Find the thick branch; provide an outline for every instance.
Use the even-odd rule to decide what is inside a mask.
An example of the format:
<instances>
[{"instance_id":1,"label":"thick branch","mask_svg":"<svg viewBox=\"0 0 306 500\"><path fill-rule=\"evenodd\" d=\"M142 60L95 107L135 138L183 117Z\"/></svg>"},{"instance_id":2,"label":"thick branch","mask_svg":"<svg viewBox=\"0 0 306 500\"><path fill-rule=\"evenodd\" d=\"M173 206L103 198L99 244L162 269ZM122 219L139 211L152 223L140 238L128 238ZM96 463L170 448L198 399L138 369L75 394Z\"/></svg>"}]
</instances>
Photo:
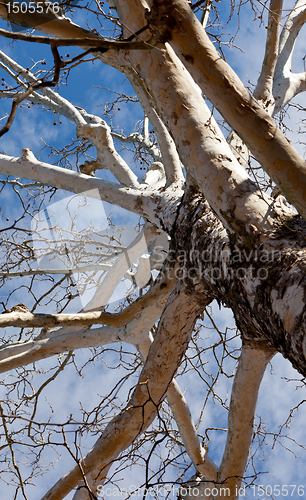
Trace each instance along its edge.
<instances>
[{"instance_id":1,"label":"thick branch","mask_svg":"<svg viewBox=\"0 0 306 500\"><path fill-rule=\"evenodd\" d=\"M109 126L101 119L99 124L85 124L77 127L77 136L88 140L97 148L97 162L96 168L106 168L111 171L116 178L121 184L126 185L138 186L139 185L137 177L128 166L121 156L117 152L115 149Z\"/></svg>"},{"instance_id":2,"label":"thick branch","mask_svg":"<svg viewBox=\"0 0 306 500\"><path fill-rule=\"evenodd\" d=\"M283 192L291 203L295 206L306 220L306 175L305 160L301 157L282 133L268 114L249 93L230 66L224 61L207 36L201 25L192 12L187 2L180 0L171 0L163 1L155 0L154 5L154 13L157 17L154 21L154 25L158 31L162 33L163 19L163 12L167 19L167 25L171 22L172 29L169 38L170 43L202 90L231 126L248 146L255 157Z\"/></svg>"},{"instance_id":3,"label":"thick branch","mask_svg":"<svg viewBox=\"0 0 306 500\"><path fill-rule=\"evenodd\" d=\"M37 160L29 149L24 149L21 158L16 158L4 155L0 155L0 173L2 174L25 178L37 181L42 184L70 191L76 193L85 193L90 197L104 200L119 206L129 211L134 212L150 220L153 224L160 225L159 216L166 216L163 224L172 226L174 220L176 207L183 192L178 189L165 192L154 201L156 195L155 191L149 188L137 189L127 188L115 183L110 182L44 163ZM157 214L156 207L161 207L164 203L166 210L164 215L161 209Z\"/></svg>"},{"instance_id":4,"label":"thick branch","mask_svg":"<svg viewBox=\"0 0 306 500\"><path fill-rule=\"evenodd\" d=\"M199 472L203 475L206 481L216 481L217 477L217 468L213 462L206 455L206 450L201 446L188 405L175 379L173 380L170 385L167 392L167 399L171 408L186 450L196 469Z\"/></svg>"},{"instance_id":5,"label":"thick branch","mask_svg":"<svg viewBox=\"0 0 306 500\"><path fill-rule=\"evenodd\" d=\"M275 70L275 76L273 88L273 93L275 101L274 114L278 112L296 95L306 90L306 76L305 72L301 73L292 73L291 68L292 57L296 40L301 28L305 23L306 19L306 6L304 0L298 0L294 8L289 15L281 34L279 54Z\"/></svg>"},{"instance_id":6,"label":"thick branch","mask_svg":"<svg viewBox=\"0 0 306 500\"><path fill-rule=\"evenodd\" d=\"M183 394L181 391L179 386L175 379L173 379L170 384L166 396L179 430L183 442L186 450L196 469L199 472L209 481L216 481L218 470L214 463L210 460L206 454L206 450L201 446L193 420L190 410ZM151 333L150 336L145 336L143 341L137 346L144 360L147 357L151 343L153 340Z\"/></svg>"},{"instance_id":7,"label":"thick branch","mask_svg":"<svg viewBox=\"0 0 306 500\"><path fill-rule=\"evenodd\" d=\"M272 103L273 97L272 91L274 72L276 65L278 54L281 19L283 0L270 0L269 13L267 36L265 50L265 54L260 75L254 93L254 97L263 103L267 107Z\"/></svg>"},{"instance_id":8,"label":"thick branch","mask_svg":"<svg viewBox=\"0 0 306 500\"><path fill-rule=\"evenodd\" d=\"M182 182L184 178L182 170L182 165L174 142L161 118L157 114L154 101L144 83L137 72L132 67L128 68L122 68L122 70L129 79L141 103L143 108L151 123L157 136L161 152L166 175L167 181L166 185L168 186L177 182Z\"/></svg>"},{"instance_id":9,"label":"thick branch","mask_svg":"<svg viewBox=\"0 0 306 500\"><path fill-rule=\"evenodd\" d=\"M260 384L267 365L275 353L275 351L269 350L265 351L245 346L242 349L237 370L233 384L228 421L228 429L226 446L220 467L218 473L218 481L224 487L230 488L230 493L229 500L236 499L245 471L246 466L253 433L253 427L255 411ZM219 496L218 500L222 500L222 495Z\"/></svg>"},{"instance_id":10,"label":"thick branch","mask_svg":"<svg viewBox=\"0 0 306 500\"><path fill-rule=\"evenodd\" d=\"M296 4L289 15L281 34L279 48L279 56L277 62L277 66L276 71L284 70L285 68L288 72L291 68L292 56L294 49L295 43L301 28L305 24L306 20L306 5L304 0L297 0Z\"/></svg>"},{"instance_id":11,"label":"thick branch","mask_svg":"<svg viewBox=\"0 0 306 500\"><path fill-rule=\"evenodd\" d=\"M115 417L107 427L93 448L82 461L81 465L86 475L95 467L101 471L134 441L148 426L154 419L158 406L162 401L184 353L188 345L195 321L205 303L205 297L202 304L195 298L185 292L180 285L172 292L160 321L156 337L150 351L136 388L125 410ZM81 480L80 468L76 466L52 487L42 500L62 500Z\"/></svg>"}]
</instances>

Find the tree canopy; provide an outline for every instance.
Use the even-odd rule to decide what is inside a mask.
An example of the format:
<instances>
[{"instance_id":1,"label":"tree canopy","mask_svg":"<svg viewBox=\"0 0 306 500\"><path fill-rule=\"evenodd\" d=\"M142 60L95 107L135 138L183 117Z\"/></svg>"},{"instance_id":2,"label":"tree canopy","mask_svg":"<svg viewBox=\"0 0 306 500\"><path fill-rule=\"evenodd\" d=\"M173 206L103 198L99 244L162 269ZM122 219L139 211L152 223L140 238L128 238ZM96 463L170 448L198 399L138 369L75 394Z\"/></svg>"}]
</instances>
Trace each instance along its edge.
<instances>
[{"instance_id":1,"label":"tree canopy","mask_svg":"<svg viewBox=\"0 0 306 500\"><path fill-rule=\"evenodd\" d=\"M306 20L306 2L261 1L112 0L107 3L97 0L65 2L6 0L0 6L0 55L2 100L0 177L2 340L0 365L3 376L0 407L2 448L1 477L6 497L43 500L147 497L196 499L304 497L305 487L302 472L306 453L302 431L306 365L305 302L306 231L306 168L304 154L306 70L301 31ZM275 462L266 460L265 446Z\"/></svg>"}]
</instances>

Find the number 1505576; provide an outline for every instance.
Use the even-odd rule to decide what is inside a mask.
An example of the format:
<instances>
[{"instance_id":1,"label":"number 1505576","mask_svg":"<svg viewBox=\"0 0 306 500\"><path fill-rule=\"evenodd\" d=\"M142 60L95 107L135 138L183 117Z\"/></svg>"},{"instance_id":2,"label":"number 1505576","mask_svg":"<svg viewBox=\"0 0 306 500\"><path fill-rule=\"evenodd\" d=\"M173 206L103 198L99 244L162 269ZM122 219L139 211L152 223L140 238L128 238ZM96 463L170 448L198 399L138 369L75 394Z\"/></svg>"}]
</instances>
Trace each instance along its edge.
<instances>
[{"instance_id":1,"label":"number 1505576","mask_svg":"<svg viewBox=\"0 0 306 500\"><path fill-rule=\"evenodd\" d=\"M280 496L281 497L292 497L296 498L298 496L303 497L305 493L305 489L304 485L294 485L289 485L251 485L251 489L253 492L254 496L263 497L267 495L276 497Z\"/></svg>"},{"instance_id":2,"label":"number 1505576","mask_svg":"<svg viewBox=\"0 0 306 500\"><path fill-rule=\"evenodd\" d=\"M24 13L33 13L58 14L61 10L59 2L51 2L47 1L43 2L20 2L14 1L6 4L8 12L8 14L15 13L13 14Z\"/></svg>"}]
</instances>

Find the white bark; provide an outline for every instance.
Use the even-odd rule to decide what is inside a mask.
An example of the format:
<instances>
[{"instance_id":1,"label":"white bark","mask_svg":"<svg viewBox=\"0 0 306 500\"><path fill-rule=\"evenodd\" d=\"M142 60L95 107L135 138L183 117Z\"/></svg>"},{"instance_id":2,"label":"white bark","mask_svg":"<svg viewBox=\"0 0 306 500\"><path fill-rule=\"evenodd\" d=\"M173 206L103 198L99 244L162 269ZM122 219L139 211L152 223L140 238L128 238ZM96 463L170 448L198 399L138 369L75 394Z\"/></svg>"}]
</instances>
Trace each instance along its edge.
<instances>
[{"instance_id":1,"label":"white bark","mask_svg":"<svg viewBox=\"0 0 306 500\"><path fill-rule=\"evenodd\" d=\"M282 10L283 0L271 0L269 7L269 15L265 50L265 54L260 75L254 92L254 96L258 101L262 102L263 106L269 109L274 103L273 95L272 91L273 87L274 73L279 52L279 42Z\"/></svg>"},{"instance_id":2,"label":"white bark","mask_svg":"<svg viewBox=\"0 0 306 500\"><path fill-rule=\"evenodd\" d=\"M169 0L162 2L155 0L154 5L155 11L161 19L163 13L168 14L172 29L169 42L176 53L181 59L192 76L205 94L247 145L255 157L297 210L306 218L306 169L304 160L281 132L268 114L249 93L233 70L221 57L187 4L184 0ZM162 30L162 22L157 19L152 23L156 30ZM232 193L227 193L228 200L235 198ZM208 192L207 197L211 205L215 208ZM223 172L230 167L224 164ZM228 181L223 180L222 186L226 185Z\"/></svg>"},{"instance_id":3,"label":"white bark","mask_svg":"<svg viewBox=\"0 0 306 500\"><path fill-rule=\"evenodd\" d=\"M258 191L256 186L251 182L244 168L237 162L202 97L200 90L195 87L187 72L182 69L173 51L169 47L166 52L163 48L153 54L131 54L132 64L141 63L141 73L153 88L156 102L160 105L163 116L174 136L177 144L179 153L187 169L195 180L210 204L222 221L225 227L238 234L237 225L241 226L241 220L247 232L251 234L255 232L270 229L270 219L266 215L269 210L268 199ZM175 101L175 112L173 112L173 105Z\"/></svg>"},{"instance_id":4,"label":"white bark","mask_svg":"<svg viewBox=\"0 0 306 500\"><path fill-rule=\"evenodd\" d=\"M21 158L12 157L5 155L0 155L0 173L12 176L25 178L36 181L42 184L54 187L76 193L86 193L92 197L104 200L136 213L148 219L154 224L160 226L159 215L156 211L156 207L160 205L161 202L165 204L165 224L171 223L175 215L175 208L182 194L181 189L174 188L167 191L162 198L158 195L155 201L156 192L150 188L141 187L143 189L125 187L118 184L82 174L48 164L37 160L29 149L24 149Z\"/></svg>"},{"instance_id":5,"label":"white bark","mask_svg":"<svg viewBox=\"0 0 306 500\"><path fill-rule=\"evenodd\" d=\"M191 413L185 398L178 384L174 378L169 385L166 396L168 402L171 408L174 418L176 422L184 445L187 452L197 471L209 481L216 481L218 471L216 466L209 458L206 453L206 450L201 446L193 420ZM144 360L147 358L151 344L153 340L151 333L149 336L145 336L143 340L138 346L138 348Z\"/></svg>"},{"instance_id":6,"label":"white bark","mask_svg":"<svg viewBox=\"0 0 306 500\"><path fill-rule=\"evenodd\" d=\"M102 168L106 168L111 171L118 181L123 185L137 187L139 183L136 175L131 170L115 149L109 126L101 119L99 124L85 124L77 126L77 136L81 138L85 138L95 146L97 150L97 160L93 162L86 162L85 164L86 170L92 166L92 171Z\"/></svg>"},{"instance_id":7,"label":"white bark","mask_svg":"<svg viewBox=\"0 0 306 500\"><path fill-rule=\"evenodd\" d=\"M93 448L82 461L83 469L86 475L94 468L102 469L113 460L133 442L141 432L145 430L154 418L156 411L166 392L188 343L196 318L206 304L199 306L198 301L188 295L187 296L180 287L171 294L161 319L156 337L150 351L136 388L125 410L111 421ZM76 466L52 487L42 500L61 500L81 481L80 468ZM176 324L180 324L180 332L177 331Z\"/></svg>"},{"instance_id":8,"label":"white bark","mask_svg":"<svg viewBox=\"0 0 306 500\"><path fill-rule=\"evenodd\" d=\"M92 347L103 344L123 340L120 336L120 330L114 329L130 323L135 317L140 315L149 308L149 312L142 317L151 319L152 315L155 310L153 306L157 301L158 303L168 296L170 292L174 287L176 282L174 269L165 279L158 282L144 295L128 306L120 313L113 314L97 312L70 314L49 315L13 312L0 315L1 326L41 326L45 328L56 327L64 324L69 326L30 341L20 342L3 346L0 350L0 371L3 372L15 368L68 351L85 347ZM111 325L113 329L105 328L90 330L80 330L84 325L101 324ZM126 341L135 345L135 341L129 341L129 336L136 336L130 331ZM154 323L157 317L154 315ZM157 311L161 311L159 306ZM137 343L139 340L136 335Z\"/></svg>"},{"instance_id":9,"label":"white bark","mask_svg":"<svg viewBox=\"0 0 306 500\"><path fill-rule=\"evenodd\" d=\"M167 187L173 183L177 183L181 184L184 180L182 169L182 165L174 142L165 125L156 112L154 101L147 91L144 83L133 68L122 68L123 72L129 79L141 103L143 108L151 123L157 136L161 152L166 175L167 180L166 185Z\"/></svg>"},{"instance_id":10,"label":"white bark","mask_svg":"<svg viewBox=\"0 0 306 500\"><path fill-rule=\"evenodd\" d=\"M169 385L166 396L172 411L179 430L182 441L191 460L199 473L212 481L216 481L217 477L217 468L207 455L205 450L200 444L192 417L187 403L183 395L177 382L174 378ZM147 320L143 314L140 320L135 326L135 319L125 327L125 335L118 334L120 339L131 343L137 347L143 358L145 360L148 354L153 338L151 334L148 335L144 327ZM90 474L86 477L94 493L98 491L97 487L103 483L103 478L96 467ZM84 488L77 491L73 500L90 500L87 492ZM110 467L106 467L102 472L105 477ZM158 303L161 304L166 300L164 299Z\"/></svg>"},{"instance_id":11,"label":"white bark","mask_svg":"<svg viewBox=\"0 0 306 500\"><path fill-rule=\"evenodd\" d=\"M281 34L279 49L279 55L275 70L275 76L273 90L275 100L274 115L278 112L296 95L306 90L306 76L305 72L299 73L292 73L291 69L292 57L297 37L302 27L306 21L306 6L304 0L298 0L295 5L295 6L289 15Z\"/></svg>"},{"instance_id":12,"label":"white bark","mask_svg":"<svg viewBox=\"0 0 306 500\"><path fill-rule=\"evenodd\" d=\"M218 482L224 487L230 488L230 496L226 496L231 500L236 499L244 474L246 466L253 433L253 426L256 406L260 384L267 365L275 354L275 350L263 350L254 348L247 346L242 347L238 366L233 385L232 390L228 422L228 427L227 440L221 464L218 473ZM221 493L218 500L223 498Z\"/></svg>"}]
</instances>

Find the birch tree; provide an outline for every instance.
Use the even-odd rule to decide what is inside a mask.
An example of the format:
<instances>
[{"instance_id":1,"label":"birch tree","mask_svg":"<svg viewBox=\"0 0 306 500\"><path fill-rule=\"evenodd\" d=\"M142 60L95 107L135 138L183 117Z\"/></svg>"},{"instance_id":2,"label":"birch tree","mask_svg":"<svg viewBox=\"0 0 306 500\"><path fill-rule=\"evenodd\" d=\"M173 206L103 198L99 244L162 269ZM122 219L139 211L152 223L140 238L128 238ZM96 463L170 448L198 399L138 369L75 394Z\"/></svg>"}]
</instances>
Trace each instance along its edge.
<instances>
[{"instance_id":1,"label":"birch tree","mask_svg":"<svg viewBox=\"0 0 306 500\"><path fill-rule=\"evenodd\" d=\"M306 19L306 3L300 0L290 9L280 0L271 0L269 4L250 2L254 17L267 23L265 51L257 82L247 89L224 57L219 25L225 21L212 0L189 2L185 0L112 0L109 6L97 1L76 5L42 2L5 2L0 5L1 36L23 48L17 61L1 50L0 63L3 74L1 96L7 111L2 120L0 166L2 193L2 313L3 343L0 353L0 365L8 391L1 404L3 447L16 494L29 499L28 486L44 468L41 459L44 449L62 447L75 464L70 470L62 458L62 474L43 496L41 500L60 500L69 495L75 500L99 498L104 484L112 484L113 468L137 461L140 448L147 446L145 487L149 487L150 458L157 447L167 438L169 453L166 463L177 467L181 498L238 499L250 453L258 393L264 372L275 354L280 352L303 378L306 374L305 292L306 234L306 168L304 158L285 135L284 114L294 98L306 89L305 71L293 73L292 62L296 41ZM200 435L175 374L193 369L199 373L199 383L205 379L205 352L200 349L201 321L209 317L212 301L232 310L241 343L238 353L236 336L214 330L207 354L223 346L217 373L224 373L227 357L235 367L228 411L227 438L220 463L214 463L209 456L214 444ZM137 384L130 380L125 403L120 408L115 397L120 381L90 414L85 410L82 424L73 420L40 422L36 417L40 393L75 361L74 353L84 348L90 363L109 345L117 347L121 364L132 377L137 372ZM103 119L64 96L77 66L87 69L92 63L119 69L134 90L136 98L118 92ZM29 106L49 111L56 122L67 120L74 125L74 137L62 149L51 145L49 162L28 147L13 157L6 146ZM90 225L79 231L70 200L64 208L70 219L69 230L56 221L49 207L61 190L78 197L77 214L86 214L86 200L101 200L136 215L138 222L129 237L107 215L107 228L100 231ZM123 100L139 102L143 110L142 125L127 133L112 126L111 113ZM114 292L124 278L131 283L126 296L115 308L108 307ZM18 453L23 445L32 456L32 473L25 479ZM33 381L39 361L53 358L39 389ZM19 216L6 216L14 195L22 207ZM77 310L75 306L80 290L96 290ZM126 361L123 345L133 345L132 361ZM78 446L78 438L88 433L88 448ZM33 61L34 47L44 52L43 59ZM185 353L194 348L201 366ZM25 293L24 304L14 303L14 297ZM27 53L32 59L32 67L20 60ZM73 428L74 447L66 437ZM162 484L163 472L157 471L154 477ZM242 6L232 4L232 17ZM214 394L215 377L207 390ZM185 466L178 462L180 454L185 457ZM83 276L77 287L75 276Z\"/></svg>"}]
</instances>

